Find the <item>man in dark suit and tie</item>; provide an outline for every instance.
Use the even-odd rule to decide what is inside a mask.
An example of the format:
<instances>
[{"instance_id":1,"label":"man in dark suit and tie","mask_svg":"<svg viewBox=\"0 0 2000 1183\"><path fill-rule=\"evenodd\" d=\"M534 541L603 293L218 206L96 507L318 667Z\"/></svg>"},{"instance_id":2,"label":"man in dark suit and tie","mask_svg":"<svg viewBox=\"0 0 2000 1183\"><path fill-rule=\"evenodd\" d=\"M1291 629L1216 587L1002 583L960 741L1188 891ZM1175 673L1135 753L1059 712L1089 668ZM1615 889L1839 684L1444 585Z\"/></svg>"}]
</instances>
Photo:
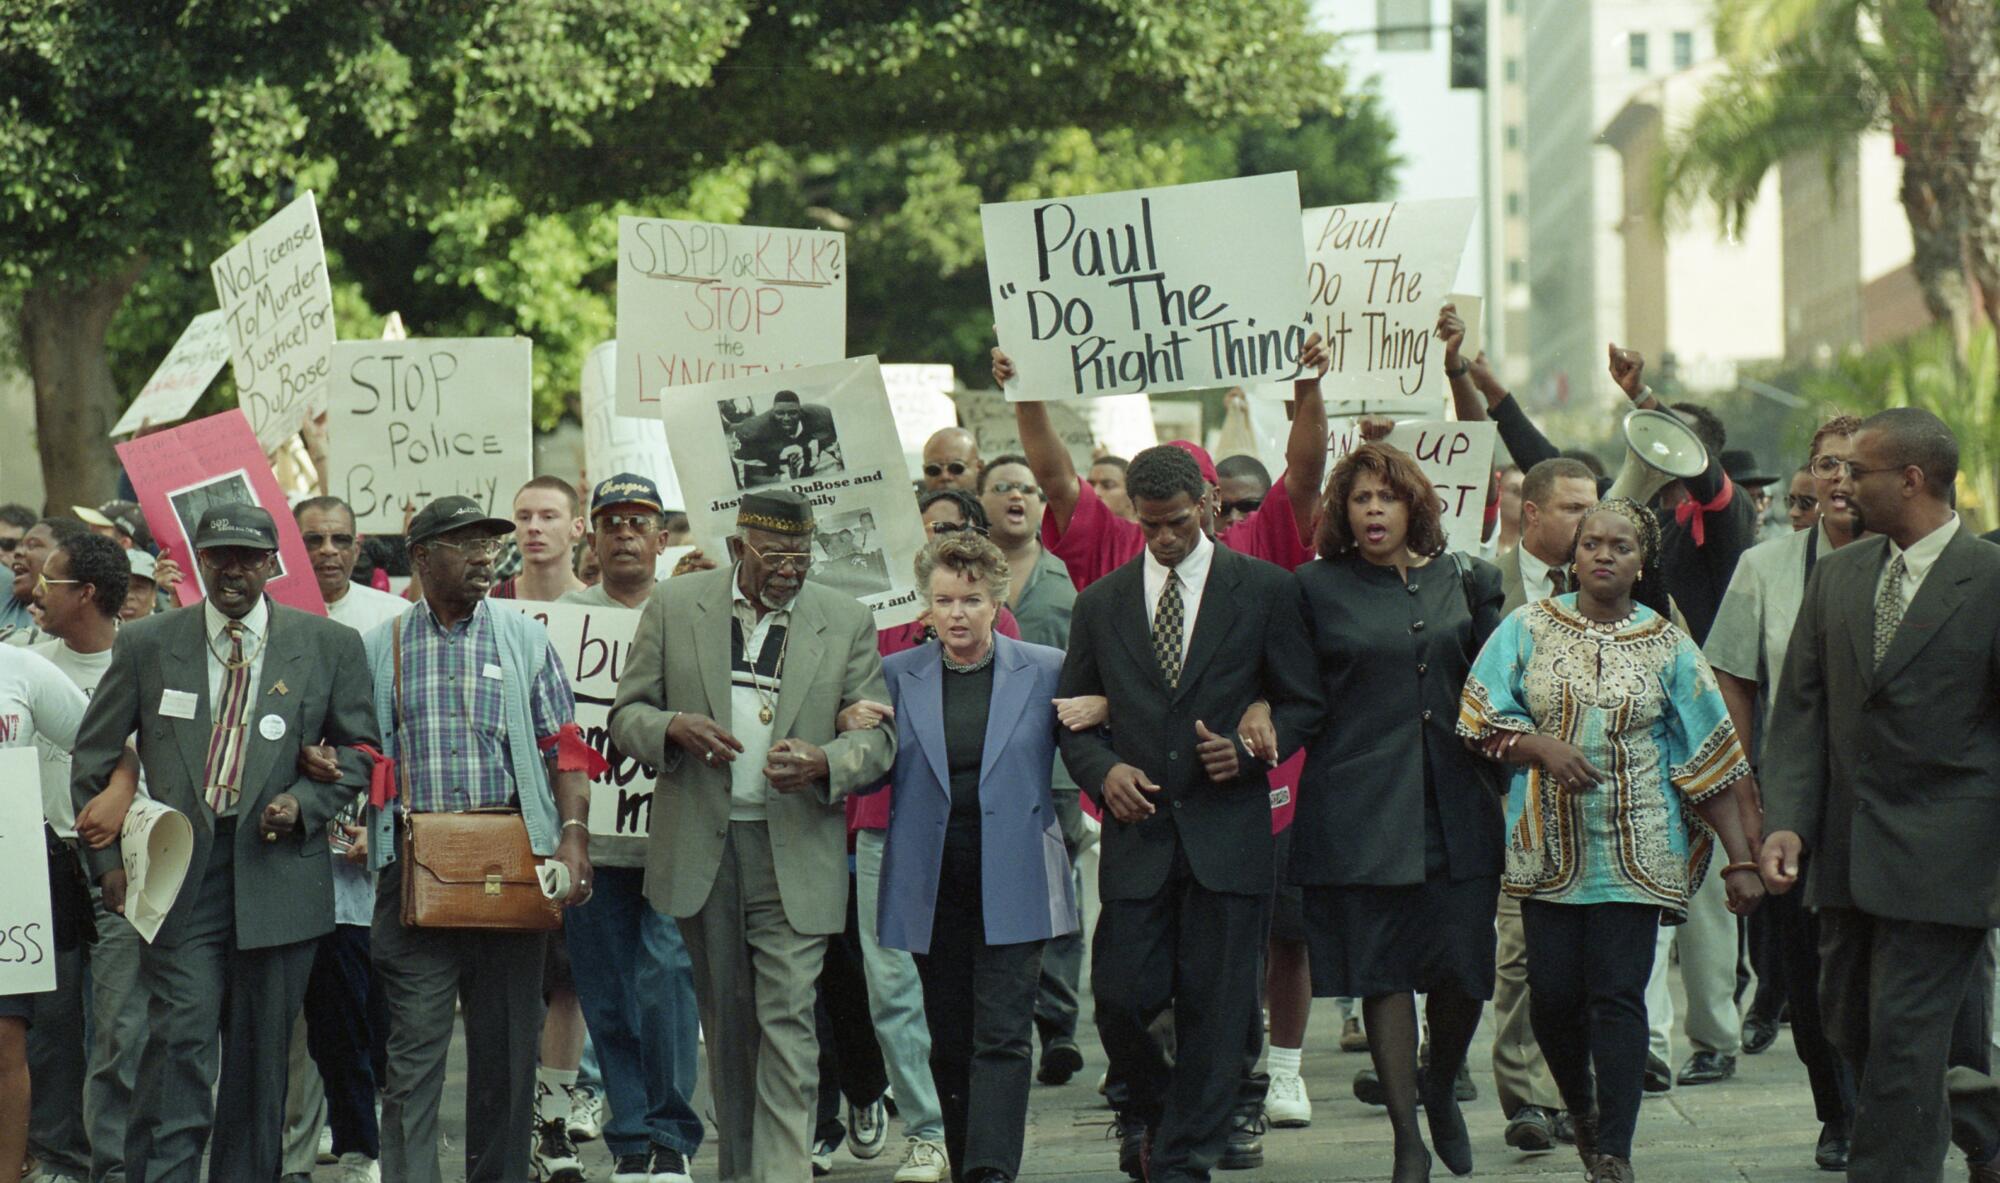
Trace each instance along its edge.
<instances>
[{"instance_id":1,"label":"man in dark suit and tie","mask_svg":"<svg viewBox=\"0 0 2000 1183\"><path fill-rule=\"evenodd\" d=\"M290 1033L303 1001L317 940L334 926L327 825L368 783L366 766L353 744L379 745L360 635L343 625L269 601L262 589L274 572L277 530L269 514L255 506L226 505L204 512L193 541L208 599L125 626L83 722L72 765L72 791L79 810L103 789L133 733L151 797L187 816L194 832L187 878L155 939L141 953L139 984L147 1005L148 1035L139 1063L124 1158L130 1183L188 1183L197 1177L212 1119L217 1132L209 1178L221 1183L268 1183L279 1176ZM126 885L120 846L86 852L110 907L121 909ZM323 742L339 749L340 781L321 784L299 773L300 745ZM222 1048L219 1090L213 1049L219 1034Z\"/></svg>"},{"instance_id":2,"label":"man in dark suit and tie","mask_svg":"<svg viewBox=\"0 0 2000 1183\"><path fill-rule=\"evenodd\" d=\"M1109 701L1109 729L1061 734L1064 762L1106 813L1092 983L1101 1042L1131 1092L1124 1118L1148 1129L1140 1170L1154 1182L1206 1180L1224 1149L1242 1070L1243 1033L1256 1019L1267 901L1275 882L1266 767L1230 729L1256 700L1270 704L1282 759L1303 744L1322 710L1297 582L1276 566L1218 547L1201 529L1204 476L1188 452L1164 445L1141 452L1130 464L1126 483L1144 533L1145 551L1083 591L1075 605L1061 695L1104 695ZM1172 1068L1147 1028L1170 1007L1175 1011L1176 1051Z\"/></svg>"},{"instance_id":3,"label":"man in dark suit and tie","mask_svg":"<svg viewBox=\"0 0 2000 1183\"><path fill-rule=\"evenodd\" d=\"M1829 1036L1860 1074L1848 1174L1857 1183L1936 1183L1951 1137L1967 1151L1975 1183L2000 1183L2000 1094L1989 1077L1973 1068L1953 1068L1948 1106L1946 1071L1953 1024L1979 966L1989 932L2000 920L2000 647L2000 553L1965 530L1950 506L1959 448L1949 429L1927 410L1897 407L1863 421L1839 485L1869 536L1820 558L1810 581L1772 709L1762 771L1768 822L1760 867L1773 892L1796 884L1801 853L1811 855L1804 902L1820 912L1822 961L1820 993Z\"/></svg>"}]
</instances>

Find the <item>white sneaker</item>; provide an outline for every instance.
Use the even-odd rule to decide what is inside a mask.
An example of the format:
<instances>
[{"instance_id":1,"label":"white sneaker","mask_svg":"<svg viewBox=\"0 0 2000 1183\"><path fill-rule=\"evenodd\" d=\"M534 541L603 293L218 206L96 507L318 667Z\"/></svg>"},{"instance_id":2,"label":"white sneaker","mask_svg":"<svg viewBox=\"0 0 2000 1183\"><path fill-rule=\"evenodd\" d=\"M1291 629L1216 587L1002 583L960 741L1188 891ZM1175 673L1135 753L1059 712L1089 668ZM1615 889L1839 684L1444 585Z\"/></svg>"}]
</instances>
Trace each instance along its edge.
<instances>
[{"instance_id":1,"label":"white sneaker","mask_svg":"<svg viewBox=\"0 0 2000 1183\"><path fill-rule=\"evenodd\" d=\"M329 1126L323 1125L318 1136L317 1153L317 1162L323 1165L336 1163L340 1159L333 1151L333 1132Z\"/></svg>"},{"instance_id":2,"label":"white sneaker","mask_svg":"<svg viewBox=\"0 0 2000 1183\"><path fill-rule=\"evenodd\" d=\"M579 1087L572 1093L572 1109L566 1125L572 1139L577 1142L595 1141L600 1135L605 1115L605 1098L595 1089Z\"/></svg>"},{"instance_id":3,"label":"white sneaker","mask_svg":"<svg viewBox=\"0 0 2000 1183\"><path fill-rule=\"evenodd\" d=\"M350 1152L339 1157L339 1172L336 1177L339 1183L380 1183L380 1170L377 1161L357 1152Z\"/></svg>"},{"instance_id":4,"label":"white sneaker","mask_svg":"<svg viewBox=\"0 0 2000 1183\"><path fill-rule=\"evenodd\" d=\"M866 1106L858 1108L849 1105L848 1112L849 1151L856 1159L871 1160L879 1156L885 1147L888 1135L888 1120L885 1102L880 1097Z\"/></svg>"},{"instance_id":5,"label":"white sneaker","mask_svg":"<svg viewBox=\"0 0 2000 1183\"><path fill-rule=\"evenodd\" d=\"M1301 1076L1290 1073L1271 1073L1264 1106L1267 1122L1274 1128L1300 1128L1311 1124L1311 1105Z\"/></svg>"},{"instance_id":6,"label":"white sneaker","mask_svg":"<svg viewBox=\"0 0 2000 1183\"><path fill-rule=\"evenodd\" d=\"M949 1167L946 1150L940 1142L910 1136L906 1141L906 1151L902 1162L893 1176L893 1183L941 1183L948 1177Z\"/></svg>"}]
</instances>

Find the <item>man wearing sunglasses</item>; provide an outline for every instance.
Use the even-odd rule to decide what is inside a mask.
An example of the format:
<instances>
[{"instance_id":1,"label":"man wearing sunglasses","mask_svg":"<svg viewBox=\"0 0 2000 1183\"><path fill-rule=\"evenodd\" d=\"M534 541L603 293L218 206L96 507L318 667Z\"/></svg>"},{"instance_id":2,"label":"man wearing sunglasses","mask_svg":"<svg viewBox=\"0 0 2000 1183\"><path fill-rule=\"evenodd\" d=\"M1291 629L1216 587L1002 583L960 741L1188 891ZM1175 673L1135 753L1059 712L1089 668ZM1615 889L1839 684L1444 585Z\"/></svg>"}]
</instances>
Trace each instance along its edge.
<instances>
[{"instance_id":1,"label":"man wearing sunglasses","mask_svg":"<svg viewBox=\"0 0 2000 1183\"><path fill-rule=\"evenodd\" d=\"M979 490L982 467L976 440L971 432L961 427L949 427L938 430L926 442L922 451L923 490L927 492L945 489L955 489L976 494Z\"/></svg>"},{"instance_id":2,"label":"man wearing sunglasses","mask_svg":"<svg viewBox=\"0 0 2000 1183\"><path fill-rule=\"evenodd\" d=\"M13 555L27 531L34 525L37 519L33 511L19 504L0 505L0 564L11 565ZM30 600L15 595L10 586L0 596L0 636L9 630L32 626L34 622L29 608Z\"/></svg>"}]
</instances>

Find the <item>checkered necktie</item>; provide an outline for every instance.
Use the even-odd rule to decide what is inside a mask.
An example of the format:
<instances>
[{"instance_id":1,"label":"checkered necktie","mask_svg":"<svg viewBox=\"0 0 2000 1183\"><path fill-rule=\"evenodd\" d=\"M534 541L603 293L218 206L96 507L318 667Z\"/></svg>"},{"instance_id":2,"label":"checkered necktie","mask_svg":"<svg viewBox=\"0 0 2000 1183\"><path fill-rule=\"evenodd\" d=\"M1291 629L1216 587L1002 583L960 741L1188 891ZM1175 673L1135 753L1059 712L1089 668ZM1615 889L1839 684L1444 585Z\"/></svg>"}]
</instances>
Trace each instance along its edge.
<instances>
[{"instance_id":1,"label":"checkered necktie","mask_svg":"<svg viewBox=\"0 0 2000 1183\"><path fill-rule=\"evenodd\" d=\"M232 620L225 626L230 642L230 654L225 663L223 683L206 761L207 800L213 812L221 816L235 809L239 796L246 732L245 724L250 677L249 663L245 658L243 646L244 625Z\"/></svg>"},{"instance_id":2,"label":"checkered necktie","mask_svg":"<svg viewBox=\"0 0 2000 1183\"><path fill-rule=\"evenodd\" d=\"M1899 554L1892 559L1875 605L1874 648L1875 665L1880 666L1889 649L1906 610L1902 592L1906 571L1905 557Z\"/></svg>"},{"instance_id":3,"label":"checkered necktie","mask_svg":"<svg viewBox=\"0 0 2000 1183\"><path fill-rule=\"evenodd\" d=\"M1182 640L1184 633L1184 610L1179 579L1176 572L1169 571L1164 588L1157 602L1152 631L1153 648L1168 688L1177 688L1182 665Z\"/></svg>"}]
</instances>

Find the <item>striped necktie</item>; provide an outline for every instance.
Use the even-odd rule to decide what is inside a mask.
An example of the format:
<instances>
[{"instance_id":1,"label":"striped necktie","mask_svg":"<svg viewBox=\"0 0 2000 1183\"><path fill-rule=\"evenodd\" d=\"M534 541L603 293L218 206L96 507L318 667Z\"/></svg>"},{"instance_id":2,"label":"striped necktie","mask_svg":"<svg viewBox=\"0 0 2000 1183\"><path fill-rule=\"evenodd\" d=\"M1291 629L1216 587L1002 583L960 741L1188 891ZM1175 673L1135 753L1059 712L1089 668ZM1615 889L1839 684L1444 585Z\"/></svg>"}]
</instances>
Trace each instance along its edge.
<instances>
[{"instance_id":1,"label":"striped necktie","mask_svg":"<svg viewBox=\"0 0 2000 1183\"><path fill-rule=\"evenodd\" d=\"M224 677L206 762L207 799L212 811L218 816L234 811L239 797L246 732L245 724L250 677L250 663L245 658L243 647L244 625L232 619L225 627L230 640L230 654L224 665Z\"/></svg>"}]
</instances>

